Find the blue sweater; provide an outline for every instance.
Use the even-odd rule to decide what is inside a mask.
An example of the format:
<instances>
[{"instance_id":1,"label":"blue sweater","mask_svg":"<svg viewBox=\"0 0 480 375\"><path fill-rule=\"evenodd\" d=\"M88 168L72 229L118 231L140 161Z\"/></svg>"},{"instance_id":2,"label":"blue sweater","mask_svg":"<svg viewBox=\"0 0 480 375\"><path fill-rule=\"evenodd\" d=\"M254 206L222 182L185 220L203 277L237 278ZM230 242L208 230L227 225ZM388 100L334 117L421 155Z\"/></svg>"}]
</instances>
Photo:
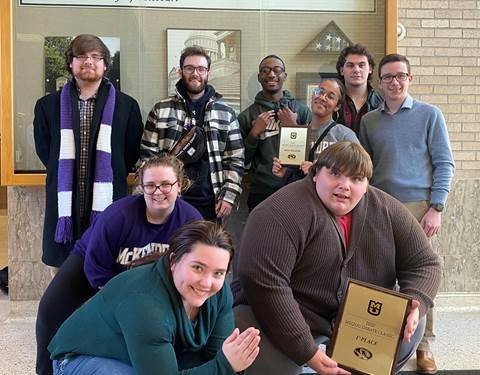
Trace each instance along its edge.
<instances>
[{"instance_id":1,"label":"blue sweater","mask_svg":"<svg viewBox=\"0 0 480 375\"><path fill-rule=\"evenodd\" d=\"M60 328L48 347L53 359L60 359L78 354L82 354L112 358L132 365L138 375L163 374L234 375L235 373L221 350L224 340L234 329L231 291L226 283L220 291L211 297L201 306L195 325L187 317L181 298L174 285L165 261L162 258L156 262L124 272L114 278L99 292L67 319Z\"/></svg>"},{"instance_id":2,"label":"blue sweater","mask_svg":"<svg viewBox=\"0 0 480 375\"><path fill-rule=\"evenodd\" d=\"M96 220L93 224L76 243L73 252L85 258L84 270L88 280L94 288L105 285L109 279L126 269L125 265L133 260L141 258L152 252L163 252L167 249L169 240L173 233L184 224L191 221L202 219L200 213L191 205L180 199L176 200L174 209L164 224L153 224L148 222L146 218L146 204L143 195L134 195L120 199L109 206Z\"/></svg>"},{"instance_id":3,"label":"blue sweater","mask_svg":"<svg viewBox=\"0 0 480 375\"><path fill-rule=\"evenodd\" d=\"M450 189L454 171L454 163L445 120L440 110L435 106L415 100L408 95L400 109L393 115L387 113L384 103L378 109L363 116L360 128L360 141L372 158L374 169L371 184L390 194L403 202L428 201L432 204L438 203L445 204Z\"/></svg>"}]
</instances>

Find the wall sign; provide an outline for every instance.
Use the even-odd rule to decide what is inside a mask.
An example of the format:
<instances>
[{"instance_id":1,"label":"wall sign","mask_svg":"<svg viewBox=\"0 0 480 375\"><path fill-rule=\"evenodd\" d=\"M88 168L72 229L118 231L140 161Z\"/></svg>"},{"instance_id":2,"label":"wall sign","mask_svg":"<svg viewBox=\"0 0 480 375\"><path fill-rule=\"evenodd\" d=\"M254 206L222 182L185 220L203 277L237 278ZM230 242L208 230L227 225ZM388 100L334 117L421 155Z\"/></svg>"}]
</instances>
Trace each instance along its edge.
<instances>
[{"instance_id":1,"label":"wall sign","mask_svg":"<svg viewBox=\"0 0 480 375\"><path fill-rule=\"evenodd\" d=\"M281 11L310 12L314 11L323 12L375 12L375 0L338 0L334 1L328 0L222 0L211 0L207 1L203 0L20 0L20 5L84 6L105 7L167 8L218 10L259 11L259 10L270 11Z\"/></svg>"}]
</instances>

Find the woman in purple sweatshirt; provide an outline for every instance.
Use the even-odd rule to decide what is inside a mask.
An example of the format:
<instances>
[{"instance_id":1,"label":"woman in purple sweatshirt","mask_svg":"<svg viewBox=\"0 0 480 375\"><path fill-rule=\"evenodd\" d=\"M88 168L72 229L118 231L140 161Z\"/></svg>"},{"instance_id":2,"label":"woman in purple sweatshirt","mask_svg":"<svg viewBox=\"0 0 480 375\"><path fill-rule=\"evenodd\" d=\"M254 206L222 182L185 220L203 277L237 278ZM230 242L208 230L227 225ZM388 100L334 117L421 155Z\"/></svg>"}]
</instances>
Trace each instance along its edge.
<instances>
[{"instance_id":1,"label":"woman in purple sweatshirt","mask_svg":"<svg viewBox=\"0 0 480 375\"><path fill-rule=\"evenodd\" d=\"M63 264L43 295L39 305L36 324L37 353L36 374L52 374L50 355L46 348L62 323L80 306L106 284L107 281L133 264L142 262L142 258L163 253L168 247L169 239L176 229L190 221L202 219L200 213L192 206L179 198L181 193L190 184L184 175L182 162L170 155L164 154L147 159L138 171L139 190L143 192L117 200L106 209L76 243L72 252Z\"/></svg>"}]
</instances>

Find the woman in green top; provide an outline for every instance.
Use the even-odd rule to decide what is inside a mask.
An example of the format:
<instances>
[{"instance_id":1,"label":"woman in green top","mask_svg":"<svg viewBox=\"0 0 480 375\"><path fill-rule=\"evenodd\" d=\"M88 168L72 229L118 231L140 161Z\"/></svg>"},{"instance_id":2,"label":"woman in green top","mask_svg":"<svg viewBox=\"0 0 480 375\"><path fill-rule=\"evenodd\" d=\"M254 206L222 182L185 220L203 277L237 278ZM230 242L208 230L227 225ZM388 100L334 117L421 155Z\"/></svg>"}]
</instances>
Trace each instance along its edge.
<instances>
[{"instance_id":1,"label":"woman in green top","mask_svg":"<svg viewBox=\"0 0 480 375\"><path fill-rule=\"evenodd\" d=\"M230 235L216 224L205 221L197 221L181 227L171 238L168 251L156 262L124 272L109 281L104 288L66 320L52 340L48 348L52 354L54 374L72 375L77 374L191 374L234 374L247 368L255 359L259 351L259 331L251 327L241 333L234 327L231 290L224 282L233 254L233 248Z\"/></svg>"}]
</instances>

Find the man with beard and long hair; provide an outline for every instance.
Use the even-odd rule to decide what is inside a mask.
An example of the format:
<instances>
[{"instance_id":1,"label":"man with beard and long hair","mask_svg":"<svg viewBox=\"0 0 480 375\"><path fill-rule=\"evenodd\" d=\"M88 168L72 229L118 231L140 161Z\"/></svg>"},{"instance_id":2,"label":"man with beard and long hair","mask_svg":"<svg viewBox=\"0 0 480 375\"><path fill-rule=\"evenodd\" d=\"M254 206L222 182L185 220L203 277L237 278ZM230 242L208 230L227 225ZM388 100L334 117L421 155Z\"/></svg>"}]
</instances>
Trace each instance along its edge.
<instances>
[{"instance_id":1,"label":"man with beard and long hair","mask_svg":"<svg viewBox=\"0 0 480 375\"><path fill-rule=\"evenodd\" d=\"M193 184L183 195L183 199L198 209L206 220L224 220L238 204L241 188L241 182L244 165L244 149L236 115L233 109L221 100L221 96L208 82L210 71L211 59L204 49L198 46L192 46L184 49L181 54L179 71L180 79L177 83L175 94L155 104L148 116L141 143L141 160L161 152L169 152L177 156L183 161L186 173Z\"/></svg>"},{"instance_id":2,"label":"man with beard and long hair","mask_svg":"<svg viewBox=\"0 0 480 375\"><path fill-rule=\"evenodd\" d=\"M72 249L75 242L89 226L95 217L114 201L128 194L127 176L134 166L139 156L139 146L143 128L139 106L135 99L116 90L111 82L105 76L112 61L109 50L99 37L89 34L81 34L72 40L65 53L65 63L71 77L62 89L39 99L36 103L33 122L36 153L46 168L46 204L43 237L43 249L42 262L53 267L60 267Z\"/></svg>"},{"instance_id":3,"label":"man with beard and long hair","mask_svg":"<svg viewBox=\"0 0 480 375\"><path fill-rule=\"evenodd\" d=\"M259 67L258 80L263 89L255 96L255 102L242 112L239 116L240 127L245 147L245 165L250 164L248 176L249 182L249 193L247 202L250 212L258 204L284 185L283 179L272 174L272 168L273 158L278 156L279 138L279 126L284 125L288 126L297 124L306 126L311 120L311 114L307 106L297 101L289 91L283 89L283 84L287 77L283 60L275 55L269 55L261 60Z\"/></svg>"}]
</instances>

